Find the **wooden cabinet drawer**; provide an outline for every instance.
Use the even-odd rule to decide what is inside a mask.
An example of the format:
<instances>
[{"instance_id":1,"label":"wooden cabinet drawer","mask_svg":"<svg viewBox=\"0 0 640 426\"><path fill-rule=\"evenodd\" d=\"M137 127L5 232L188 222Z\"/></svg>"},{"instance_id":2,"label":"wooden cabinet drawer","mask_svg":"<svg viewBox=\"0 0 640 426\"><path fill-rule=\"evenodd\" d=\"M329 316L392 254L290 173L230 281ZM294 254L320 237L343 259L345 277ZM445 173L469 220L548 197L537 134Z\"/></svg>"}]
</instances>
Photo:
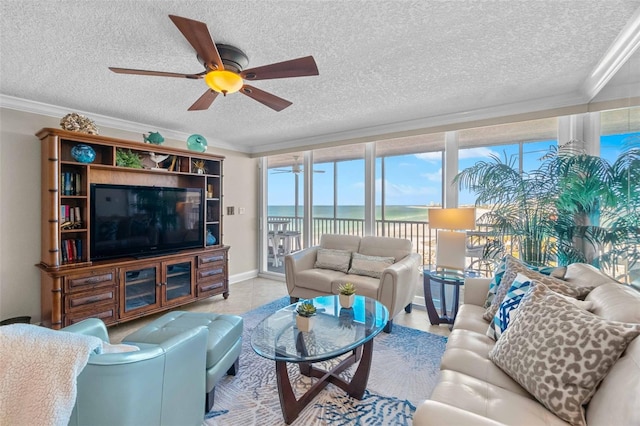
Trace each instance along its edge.
<instances>
[{"instance_id":1,"label":"wooden cabinet drawer","mask_svg":"<svg viewBox=\"0 0 640 426\"><path fill-rule=\"evenodd\" d=\"M86 319L89 318L100 318L106 325L115 324L117 321L117 306L114 304L99 306L92 306L90 310L85 310L77 312L65 314L64 317L64 326L68 326Z\"/></svg>"},{"instance_id":2,"label":"wooden cabinet drawer","mask_svg":"<svg viewBox=\"0 0 640 426\"><path fill-rule=\"evenodd\" d=\"M209 267L215 264L225 265L226 259L226 251L217 251L209 254L199 255L198 258L198 265L197 263L198 268L205 267Z\"/></svg>"},{"instance_id":3,"label":"wooden cabinet drawer","mask_svg":"<svg viewBox=\"0 0 640 426\"><path fill-rule=\"evenodd\" d=\"M224 274L220 274L209 277L209 280L205 282L199 282L197 285L197 297L204 297L222 293L226 291L227 286L225 276Z\"/></svg>"},{"instance_id":4,"label":"wooden cabinet drawer","mask_svg":"<svg viewBox=\"0 0 640 426\"><path fill-rule=\"evenodd\" d=\"M93 271L88 273L73 275L69 275L65 277L65 292L84 291L93 288L115 286L116 282L116 276L115 269L111 269L107 270Z\"/></svg>"},{"instance_id":5,"label":"wooden cabinet drawer","mask_svg":"<svg viewBox=\"0 0 640 426\"><path fill-rule=\"evenodd\" d=\"M207 282L216 279L218 275L225 275L225 269L224 264L220 265L216 265L210 268L201 268L197 269L196 274L196 283Z\"/></svg>"},{"instance_id":6,"label":"wooden cabinet drawer","mask_svg":"<svg viewBox=\"0 0 640 426\"><path fill-rule=\"evenodd\" d=\"M89 309L93 309L93 306L100 304L116 306L117 298L117 291L116 287L111 287L109 288L102 288L86 292L70 294L65 296L65 311L66 313Z\"/></svg>"}]
</instances>

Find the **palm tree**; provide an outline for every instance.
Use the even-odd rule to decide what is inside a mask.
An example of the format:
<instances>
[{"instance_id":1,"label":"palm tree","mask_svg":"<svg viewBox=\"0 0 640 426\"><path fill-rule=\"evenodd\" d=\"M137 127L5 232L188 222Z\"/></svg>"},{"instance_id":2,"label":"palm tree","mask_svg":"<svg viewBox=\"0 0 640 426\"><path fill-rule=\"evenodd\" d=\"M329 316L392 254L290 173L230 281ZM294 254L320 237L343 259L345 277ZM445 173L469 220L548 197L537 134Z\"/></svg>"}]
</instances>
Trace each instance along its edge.
<instances>
[{"instance_id":1,"label":"palm tree","mask_svg":"<svg viewBox=\"0 0 640 426\"><path fill-rule=\"evenodd\" d=\"M519 173L514 160L492 156L490 161L482 161L458 174L454 180L462 187L477 192L476 205L488 205L491 210L479 219L480 224L492 227L501 241L511 238L516 241L521 259L532 264L588 262L598 266L611 267L622 257L632 265L640 259L639 247L640 241L640 149L637 144L624 150L613 165L599 157L589 155L575 146L583 146L577 140L560 147L551 147L537 171Z\"/></svg>"},{"instance_id":2,"label":"palm tree","mask_svg":"<svg viewBox=\"0 0 640 426\"><path fill-rule=\"evenodd\" d=\"M552 182L542 173L538 171L520 173L516 165L515 157L508 158L505 153L504 159L492 154L489 161L481 161L459 173L454 180L462 188L470 189L477 194L476 206L489 206L490 210L479 218L478 223L491 229L498 241L512 240L517 245L520 257L524 261L531 264L548 264L555 256L556 251L554 226L557 215L553 201Z\"/></svg>"}]
</instances>

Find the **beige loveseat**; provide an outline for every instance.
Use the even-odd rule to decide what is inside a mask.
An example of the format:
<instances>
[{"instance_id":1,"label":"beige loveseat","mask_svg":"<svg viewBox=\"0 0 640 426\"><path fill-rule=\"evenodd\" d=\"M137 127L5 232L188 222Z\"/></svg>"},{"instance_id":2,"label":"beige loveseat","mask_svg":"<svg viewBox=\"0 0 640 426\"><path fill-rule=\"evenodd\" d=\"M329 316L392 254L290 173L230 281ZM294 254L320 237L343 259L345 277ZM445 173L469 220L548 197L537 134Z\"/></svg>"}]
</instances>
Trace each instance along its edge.
<instances>
[{"instance_id":1,"label":"beige loveseat","mask_svg":"<svg viewBox=\"0 0 640 426\"><path fill-rule=\"evenodd\" d=\"M442 360L440 379L429 400L419 405L414 415L413 424L417 426L432 425L496 425L501 424L522 426L537 425L565 425L569 424L551 412L493 362L487 356L496 343L485 334L490 324L481 317L485 311L483 307L489 286L489 279L468 279L465 284L464 304L460 308ZM640 425L640 338L635 337L601 382L590 401L585 407L585 417L588 426L613 426ZM592 303L590 311L601 318L629 323L640 323L640 293L631 287L617 283L589 265L581 264L568 265L564 279L572 284L595 287L584 300ZM564 353L559 355L555 363L541 365L541 369L561 369L561 363L571 356ZM575 373L575 369L567 369L561 372L569 376ZM592 364L599 365L600 361L595 357ZM552 323L557 318L544 318Z\"/></svg>"},{"instance_id":2,"label":"beige loveseat","mask_svg":"<svg viewBox=\"0 0 640 426\"><path fill-rule=\"evenodd\" d=\"M319 245L285 256L285 272L287 288L292 301L299 299L306 299L329 294L338 294L338 288L348 281L356 286L358 294L376 299L386 306L389 312L389 321L384 331L390 332L392 327L392 319L404 308L406 312L411 312L411 305L419 279L421 260L420 255L412 252L411 240L383 237L324 234ZM384 265L383 261L377 258L386 258L389 264Z\"/></svg>"}]
</instances>

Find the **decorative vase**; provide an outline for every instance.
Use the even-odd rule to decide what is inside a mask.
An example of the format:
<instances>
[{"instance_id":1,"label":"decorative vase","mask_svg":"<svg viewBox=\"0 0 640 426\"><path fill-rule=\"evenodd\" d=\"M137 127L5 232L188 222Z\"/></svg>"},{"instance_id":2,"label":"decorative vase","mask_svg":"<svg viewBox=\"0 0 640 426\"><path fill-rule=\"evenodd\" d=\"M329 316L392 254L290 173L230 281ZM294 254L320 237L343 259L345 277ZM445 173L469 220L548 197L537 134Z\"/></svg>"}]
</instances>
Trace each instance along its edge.
<instances>
[{"instance_id":1,"label":"decorative vase","mask_svg":"<svg viewBox=\"0 0 640 426\"><path fill-rule=\"evenodd\" d=\"M313 327L314 321L315 323L315 316L307 317L299 315L296 315L296 325L299 331L304 332L309 332Z\"/></svg>"},{"instance_id":2,"label":"decorative vase","mask_svg":"<svg viewBox=\"0 0 640 426\"><path fill-rule=\"evenodd\" d=\"M206 244L209 245L213 245L216 243L216 239L214 235L212 234L210 230L208 230L207 233L206 240Z\"/></svg>"},{"instance_id":3,"label":"decorative vase","mask_svg":"<svg viewBox=\"0 0 640 426\"><path fill-rule=\"evenodd\" d=\"M339 300L340 306L341 306L345 308L350 308L353 306L355 298L355 294L349 295L339 294Z\"/></svg>"},{"instance_id":4,"label":"decorative vase","mask_svg":"<svg viewBox=\"0 0 640 426\"><path fill-rule=\"evenodd\" d=\"M79 144L74 146L71 150L71 154L74 159L79 162L84 163L91 163L95 160L96 154L92 147L88 145Z\"/></svg>"},{"instance_id":5,"label":"decorative vase","mask_svg":"<svg viewBox=\"0 0 640 426\"><path fill-rule=\"evenodd\" d=\"M202 136L197 134L192 134L194 135L189 136L187 140L187 148L190 150L200 152L205 152L207 149L207 143L206 139Z\"/></svg>"}]
</instances>

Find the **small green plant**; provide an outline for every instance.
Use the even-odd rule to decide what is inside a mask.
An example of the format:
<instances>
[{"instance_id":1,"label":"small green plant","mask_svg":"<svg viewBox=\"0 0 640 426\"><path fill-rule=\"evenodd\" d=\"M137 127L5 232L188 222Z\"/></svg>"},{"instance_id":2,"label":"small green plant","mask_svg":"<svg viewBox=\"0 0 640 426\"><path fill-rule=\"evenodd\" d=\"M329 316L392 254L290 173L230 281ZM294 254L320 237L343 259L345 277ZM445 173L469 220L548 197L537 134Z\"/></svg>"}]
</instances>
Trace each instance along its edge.
<instances>
[{"instance_id":1,"label":"small green plant","mask_svg":"<svg viewBox=\"0 0 640 426\"><path fill-rule=\"evenodd\" d=\"M339 293L343 295L349 296L355 294L356 292L356 288L354 284L349 282L342 284L338 289Z\"/></svg>"},{"instance_id":2,"label":"small green plant","mask_svg":"<svg viewBox=\"0 0 640 426\"><path fill-rule=\"evenodd\" d=\"M296 309L298 315L305 317L310 317L316 314L316 307L310 302L304 302L299 304L298 305Z\"/></svg>"},{"instance_id":3,"label":"small green plant","mask_svg":"<svg viewBox=\"0 0 640 426\"><path fill-rule=\"evenodd\" d=\"M140 169L143 168L142 161L139 155L134 153L130 150L126 150L117 148L116 151L116 165L122 167L136 168Z\"/></svg>"}]
</instances>

